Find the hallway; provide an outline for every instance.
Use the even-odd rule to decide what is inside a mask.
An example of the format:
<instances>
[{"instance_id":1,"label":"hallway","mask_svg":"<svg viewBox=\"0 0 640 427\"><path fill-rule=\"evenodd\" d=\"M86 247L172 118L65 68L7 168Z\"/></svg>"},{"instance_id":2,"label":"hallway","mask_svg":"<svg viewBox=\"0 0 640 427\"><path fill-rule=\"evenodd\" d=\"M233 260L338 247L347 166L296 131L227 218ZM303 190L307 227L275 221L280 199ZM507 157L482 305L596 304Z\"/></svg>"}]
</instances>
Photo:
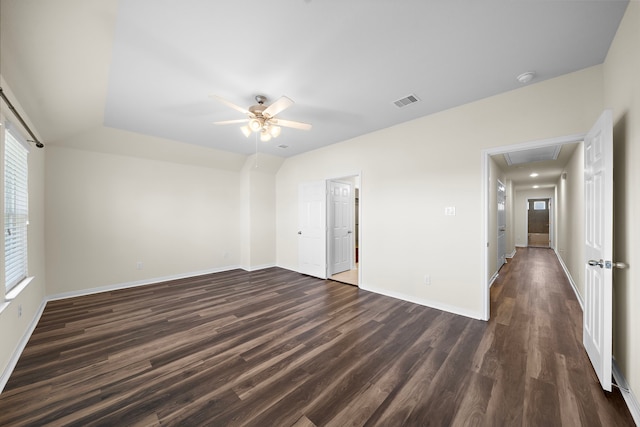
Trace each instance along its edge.
<instances>
[{"instance_id":1,"label":"hallway","mask_svg":"<svg viewBox=\"0 0 640 427\"><path fill-rule=\"evenodd\" d=\"M515 257L503 267L491 290L491 319L474 360L474 370L494 380L485 420L491 425L634 426L633 421L620 393L616 388L611 394L602 390L582 345L582 310L553 250L541 248L518 248Z\"/></svg>"}]
</instances>

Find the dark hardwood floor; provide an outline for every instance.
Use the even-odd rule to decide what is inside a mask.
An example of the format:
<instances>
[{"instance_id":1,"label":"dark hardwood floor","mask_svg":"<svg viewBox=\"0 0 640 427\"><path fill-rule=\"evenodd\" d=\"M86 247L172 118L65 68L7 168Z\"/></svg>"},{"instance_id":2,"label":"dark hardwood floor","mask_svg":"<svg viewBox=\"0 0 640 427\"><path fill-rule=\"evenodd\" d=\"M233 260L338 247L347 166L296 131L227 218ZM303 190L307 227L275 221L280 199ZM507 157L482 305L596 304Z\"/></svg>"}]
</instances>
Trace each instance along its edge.
<instances>
[{"instance_id":1,"label":"dark hardwood floor","mask_svg":"<svg viewBox=\"0 0 640 427\"><path fill-rule=\"evenodd\" d=\"M492 321L478 321L363 291L353 286L319 280L278 268L254 272L234 271L64 300L49 302L0 399L0 425L143 426L253 425L258 426L345 426L349 425L412 426L484 425L489 426L630 426L634 424L619 392L603 393L581 345L581 309L552 251L547 249L520 249L512 262L504 266L492 290Z\"/></svg>"}]
</instances>

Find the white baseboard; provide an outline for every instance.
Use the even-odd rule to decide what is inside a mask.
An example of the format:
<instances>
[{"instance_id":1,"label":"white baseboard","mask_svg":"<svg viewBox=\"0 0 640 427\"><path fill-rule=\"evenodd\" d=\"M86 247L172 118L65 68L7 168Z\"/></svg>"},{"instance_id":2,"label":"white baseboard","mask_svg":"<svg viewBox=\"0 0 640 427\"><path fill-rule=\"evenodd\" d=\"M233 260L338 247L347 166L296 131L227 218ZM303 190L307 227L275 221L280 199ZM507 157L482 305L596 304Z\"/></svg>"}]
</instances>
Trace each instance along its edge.
<instances>
[{"instance_id":1,"label":"white baseboard","mask_svg":"<svg viewBox=\"0 0 640 427\"><path fill-rule=\"evenodd\" d=\"M269 268L276 267L276 263L268 263L270 264L266 264L254 266L246 266L240 267L244 270L250 272L261 270Z\"/></svg>"},{"instance_id":2,"label":"white baseboard","mask_svg":"<svg viewBox=\"0 0 640 427\"><path fill-rule=\"evenodd\" d=\"M491 288L495 281L499 276L499 272L495 272L491 278L490 277L489 284L489 288Z\"/></svg>"},{"instance_id":3,"label":"white baseboard","mask_svg":"<svg viewBox=\"0 0 640 427\"><path fill-rule=\"evenodd\" d=\"M614 358L612 364L612 373L614 378L616 382L620 387L620 391L627 405L636 425L640 427L640 404L638 400L633 393L634 392L630 389L626 380L619 368Z\"/></svg>"},{"instance_id":4,"label":"white baseboard","mask_svg":"<svg viewBox=\"0 0 640 427\"><path fill-rule=\"evenodd\" d=\"M0 392L1 394L8 381L20 357L39 321L47 303L46 297L41 303L39 308L30 323L29 327L23 336L3 372L0 378Z\"/></svg>"},{"instance_id":5,"label":"white baseboard","mask_svg":"<svg viewBox=\"0 0 640 427\"><path fill-rule=\"evenodd\" d=\"M511 254L507 255L506 258L512 258L516 255L517 251L515 248L514 249Z\"/></svg>"},{"instance_id":6,"label":"white baseboard","mask_svg":"<svg viewBox=\"0 0 640 427\"><path fill-rule=\"evenodd\" d=\"M570 283L578 301L582 310L584 311L584 306L582 297L578 291L577 286L570 273L562 258L556 249L554 249L555 254L563 269L566 276Z\"/></svg>"},{"instance_id":7,"label":"white baseboard","mask_svg":"<svg viewBox=\"0 0 640 427\"><path fill-rule=\"evenodd\" d=\"M200 276L203 275L228 271L242 268L239 266L233 265L235 266L227 266L220 268L216 268L168 276L151 278L142 280L122 283L97 287L75 291L66 292L52 295L46 297L46 301L50 301L88 295L104 292L141 286L181 279Z\"/></svg>"},{"instance_id":8,"label":"white baseboard","mask_svg":"<svg viewBox=\"0 0 640 427\"><path fill-rule=\"evenodd\" d=\"M421 305L458 315L459 315L479 320L483 319L481 313L469 311L462 308L428 300L414 297L380 288L371 287L361 284L358 288L382 295Z\"/></svg>"}]
</instances>

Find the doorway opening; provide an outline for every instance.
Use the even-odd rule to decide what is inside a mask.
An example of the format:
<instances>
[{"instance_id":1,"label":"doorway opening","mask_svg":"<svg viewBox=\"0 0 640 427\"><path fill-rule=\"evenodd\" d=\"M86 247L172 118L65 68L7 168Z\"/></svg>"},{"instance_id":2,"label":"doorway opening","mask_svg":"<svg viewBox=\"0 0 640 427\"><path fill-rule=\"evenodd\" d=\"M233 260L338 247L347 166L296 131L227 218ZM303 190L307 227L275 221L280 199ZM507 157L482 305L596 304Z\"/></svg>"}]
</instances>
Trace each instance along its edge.
<instances>
[{"instance_id":1,"label":"doorway opening","mask_svg":"<svg viewBox=\"0 0 640 427\"><path fill-rule=\"evenodd\" d=\"M528 199L527 220L527 247L536 247L549 248L551 240L550 237L550 219L551 199L547 198L542 198L538 199Z\"/></svg>"},{"instance_id":2,"label":"doorway opening","mask_svg":"<svg viewBox=\"0 0 640 427\"><path fill-rule=\"evenodd\" d=\"M299 221L298 242L298 269L300 273L323 279L327 279L340 273L350 272L336 279L336 280L358 286L362 279L362 235L360 227L360 220L362 212L360 174L354 174L339 178L301 182L298 188L298 217Z\"/></svg>"},{"instance_id":3,"label":"doorway opening","mask_svg":"<svg viewBox=\"0 0 640 427\"><path fill-rule=\"evenodd\" d=\"M488 320L490 316L490 285L498 274L494 274L496 267L496 252L498 256L498 264L503 251L498 248L499 225L494 222L498 215L497 190L500 173L492 174L496 166L504 172L501 182L507 185L507 200L506 207L507 225L505 238L508 253L514 253L516 247L527 246L527 236L526 197L528 192L539 191L529 184L518 184L518 182L528 182L534 176L531 164L535 164L537 168L546 161L534 158L523 162L529 154L550 151L554 161L563 162L563 156L571 157L584 138L585 134L578 134L505 146L484 150L482 154L483 196L483 215L484 237L482 250L484 255L482 285L484 306L483 319ZM551 210L548 242L553 241L553 217L555 213ZM560 176L560 172L553 172L553 179L553 187ZM546 198L547 194L539 196L532 193L531 197ZM546 247L552 247L549 242Z\"/></svg>"}]
</instances>

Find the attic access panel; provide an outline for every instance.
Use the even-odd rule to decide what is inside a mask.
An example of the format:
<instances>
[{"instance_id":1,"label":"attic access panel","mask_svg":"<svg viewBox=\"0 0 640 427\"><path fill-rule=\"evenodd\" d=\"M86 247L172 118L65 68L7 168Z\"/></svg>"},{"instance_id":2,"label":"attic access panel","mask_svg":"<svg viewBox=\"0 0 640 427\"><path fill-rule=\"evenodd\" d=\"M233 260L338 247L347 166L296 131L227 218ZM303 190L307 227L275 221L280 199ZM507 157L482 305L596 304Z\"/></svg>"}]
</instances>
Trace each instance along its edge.
<instances>
[{"instance_id":1,"label":"attic access panel","mask_svg":"<svg viewBox=\"0 0 640 427\"><path fill-rule=\"evenodd\" d=\"M550 160L555 160L557 159L561 149L561 144L556 146L550 146L507 153L504 154L505 160L509 166L513 165Z\"/></svg>"}]
</instances>

